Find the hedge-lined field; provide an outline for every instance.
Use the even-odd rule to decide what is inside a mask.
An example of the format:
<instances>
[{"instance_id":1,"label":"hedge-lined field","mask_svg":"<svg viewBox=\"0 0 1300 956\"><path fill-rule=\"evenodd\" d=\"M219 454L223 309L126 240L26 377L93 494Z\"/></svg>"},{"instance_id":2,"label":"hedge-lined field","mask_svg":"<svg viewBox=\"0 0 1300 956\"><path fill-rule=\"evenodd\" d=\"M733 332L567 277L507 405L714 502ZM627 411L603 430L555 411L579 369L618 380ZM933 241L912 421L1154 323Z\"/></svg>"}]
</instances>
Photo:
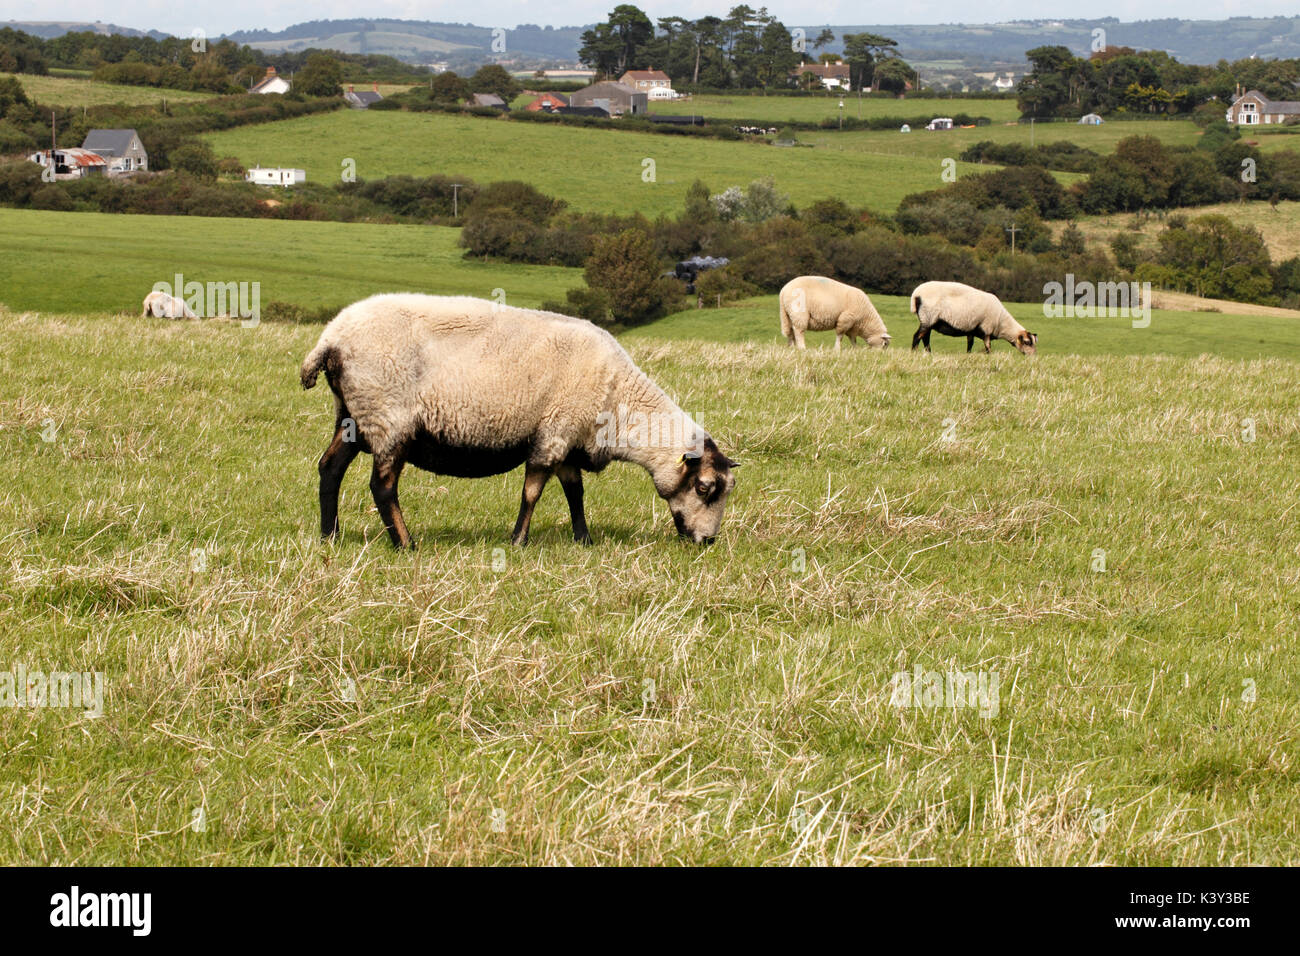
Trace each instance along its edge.
<instances>
[{"instance_id":1,"label":"hedge-lined field","mask_svg":"<svg viewBox=\"0 0 1300 956\"><path fill-rule=\"evenodd\" d=\"M172 102L192 102L211 98L218 94L105 83L75 77L0 73L4 77L12 76L20 82L30 100L43 104L73 108L116 104L130 106L158 104L164 100Z\"/></svg>"}]
</instances>

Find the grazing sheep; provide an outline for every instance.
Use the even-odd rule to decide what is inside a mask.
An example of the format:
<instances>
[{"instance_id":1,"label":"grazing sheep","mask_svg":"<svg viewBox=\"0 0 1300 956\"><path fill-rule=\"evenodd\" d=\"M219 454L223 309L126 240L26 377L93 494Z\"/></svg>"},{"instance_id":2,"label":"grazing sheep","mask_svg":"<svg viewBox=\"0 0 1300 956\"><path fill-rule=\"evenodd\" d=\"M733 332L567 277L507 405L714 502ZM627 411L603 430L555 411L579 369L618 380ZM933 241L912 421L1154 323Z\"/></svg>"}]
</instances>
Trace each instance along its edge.
<instances>
[{"instance_id":1,"label":"grazing sheep","mask_svg":"<svg viewBox=\"0 0 1300 956\"><path fill-rule=\"evenodd\" d=\"M1004 339L1026 355L1036 354L1037 335L1026 330L1005 308L997 297L989 293L958 282L928 281L915 288L910 297L910 311L918 316L919 326L913 337L912 350L923 342L926 352L930 351L930 331L952 336L967 336L969 354L977 337L983 340L985 353L989 353L993 338Z\"/></svg>"},{"instance_id":2,"label":"grazing sheep","mask_svg":"<svg viewBox=\"0 0 1300 956\"><path fill-rule=\"evenodd\" d=\"M803 276L791 280L781 290L779 300L781 330L791 345L805 350L804 331L836 330L835 349L840 349L843 338L847 335L853 345L860 336L872 348L887 348L891 339L885 326L866 293L852 286L821 276Z\"/></svg>"},{"instance_id":3,"label":"grazing sheep","mask_svg":"<svg viewBox=\"0 0 1300 956\"><path fill-rule=\"evenodd\" d=\"M176 319L185 318L199 318L183 300L161 291L154 291L145 297L141 314L142 318L151 314L155 317L163 317Z\"/></svg>"},{"instance_id":4,"label":"grazing sheep","mask_svg":"<svg viewBox=\"0 0 1300 956\"><path fill-rule=\"evenodd\" d=\"M347 467L360 450L373 454L371 493L395 547L410 547L411 540L398 503L398 480L406 462L432 472L461 477L484 477L526 465L521 505L511 540L525 545L533 511L550 476L558 476L568 501L575 541L590 543L583 507L582 471L600 472L612 459L634 462L648 471L660 496L666 499L678 533L701 544L716 536L727 498L734 486L733 465L710 438L640 370L612 336L587 321L465 297L389 294L374 296L347 307L328 324L301 367L302 387L311 389L322 369L335 398L335 435L318 464L322 535L336 535L339 486Z\"/></svg>"}]
</instances>

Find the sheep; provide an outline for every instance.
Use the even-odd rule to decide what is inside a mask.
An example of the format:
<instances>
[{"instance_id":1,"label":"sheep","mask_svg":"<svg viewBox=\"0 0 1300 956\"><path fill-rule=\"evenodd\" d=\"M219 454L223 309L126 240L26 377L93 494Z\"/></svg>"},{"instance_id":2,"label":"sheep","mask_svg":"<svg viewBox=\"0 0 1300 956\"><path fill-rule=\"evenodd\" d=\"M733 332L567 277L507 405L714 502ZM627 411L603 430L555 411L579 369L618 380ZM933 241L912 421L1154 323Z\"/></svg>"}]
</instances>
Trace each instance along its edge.
<instances>
[{"instance_id":1,"label":"sheep","mask_svg":"<svg viewBox=\"0 0 1300 956\"><path fill-rule=\"evenodd\" d=\"M199 318L183 300L161 291L152 291L143 301L141 317L145 317L151 314L155 317L163 317L176 319L183 318Z\"/></svg>"},{"instance_id":2,"label":"sheep","mask_svg":"<svg viewBox=\"0 0 1300 956\"><path fill-rule=\"evenodd\" d=\"M632 461L645 469L668 506L678 534L699 544L713 541L735 482L732 463L709 436L636 366L612 335L584 320L477 299L400 293L374 296L346 307L328 324L300 368L301 385L311 389L322 369L335 398L334 436L318 464L321 534L327 540L338 534L338 487L350 463L361 450L373 455L370 490L394 546L407 549L413 545L398 502L398 480L406 462L435 473L460 477L486 477L525 465L521 504L511 540L520 547L527 543L533 511L550 476L557 475L567 498L575 541L591 544L583 507L582 471L600 472L611 460Z\"/></svg>"},{"instance_id":3,"label":"sheep","mask_svg":"<svg viewBox=\"0 0 1300 956\"><path fill-rule=\"evenodd\" d=\"M989 353L992 339L997 338L1009 342L1023 354L1032 355L1036 353L1037 335L1026 330L1005 308L997 297L992 294L961 283L942 281L928 281L916 287L910 296L910 311L918 316L919 325L912 342L912 349L922 342L926 351L930 352L930 334L934 329L947 336L967 336L967 352L971 351L976 337L983 338L985 354Z\"/></svg>"},{"instance_id":4,"label":"sheep","mask_svg":"<svg viewBox=\"0 0 1300 956\"><path fill-rule=\"evenodd\" d=\"M815 276L802 276L789 281L781 290L779 297L780 329L792 346L806 349L804 331L836 330L835 349L840 350L842 339L847 335L852 345L861 336L871 348L888 348L890 337L882 320L866 294L859 289L825 277Z\"/></svg>"}]
</instances>

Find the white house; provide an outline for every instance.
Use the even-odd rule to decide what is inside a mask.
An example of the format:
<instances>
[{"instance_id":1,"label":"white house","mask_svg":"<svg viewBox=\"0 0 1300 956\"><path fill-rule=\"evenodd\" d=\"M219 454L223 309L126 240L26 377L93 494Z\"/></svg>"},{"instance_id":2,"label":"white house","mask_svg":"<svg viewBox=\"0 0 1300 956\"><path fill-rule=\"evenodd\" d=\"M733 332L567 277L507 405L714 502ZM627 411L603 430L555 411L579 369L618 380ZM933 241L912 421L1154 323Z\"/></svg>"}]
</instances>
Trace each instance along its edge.
<instances>
[{"instance_id":1,"label":"white house","mask_svg":"<svg viewBox=\"0 0 1300 956\"><path fill-rule=\"evenodd\" d=\"M306 182L305 170L289 168L267 168L255 167L246 171L245 181L259 185L278 186L286 187Z\"/></svg>"},{"instance_id":2,"label":"white house","mask_svg":"<svg viewBox=\"0 0 1300 956\"><path fill-rule=\"evenodd\" d=\"M269 66L263 79L249 89L251 93L266 94L284 94L290 91L290 83L277 73L274 66Z\"/></svg>"},{"instance_id":3,"label":"white house","mask_svg":"<svg viewBox=\"0 0 1300 956\"><path fill-rule=\"evenodd\" d=\"M1242 125L1281 124L1292 118L1300 117L1300 101L1272 101L1258 90L1251 90L1236 98L1226 112L1227 123Z\"/></svg>"},{"instance_id":4,"label":"white house","mask_svg":"<svg viewBox=\"0 0 1300 956\"><path fill-rule=\"evenodd\" d=\"M646 93L649 99L674 99L677 95L673 92L671 78L661 70L628 70L617 81L640 92Z\"/></svg>"}]
</instances>

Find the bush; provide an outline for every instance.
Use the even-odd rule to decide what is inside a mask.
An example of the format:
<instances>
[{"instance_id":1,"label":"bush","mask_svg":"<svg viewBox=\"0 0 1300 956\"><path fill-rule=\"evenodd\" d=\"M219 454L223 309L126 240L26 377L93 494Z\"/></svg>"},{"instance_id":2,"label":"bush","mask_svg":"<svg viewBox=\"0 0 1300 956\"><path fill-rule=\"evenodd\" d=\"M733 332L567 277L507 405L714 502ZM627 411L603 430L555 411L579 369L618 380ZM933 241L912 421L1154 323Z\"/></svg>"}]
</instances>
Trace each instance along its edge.
<instances>
[{"instance_id":1,"label":"bush","mask_svg":"<svg viewBox=\"0 0 1300 956\"><path fill-rule=\"evenodd\" d=\"M681 294L675 280L661 278L662 266L645 231L628 229L598 244L585 266L584 275L589 289L604 293L607 298L609 316L613 321L627 325L644 323L665 314L667 305Z\"/></svg>"},{"instance_id":2,"label":"bush","mask_svg":"<svg viewBox=\"0 0 1300 956\"><path fill-rule=\"evenodd\" d=\"M65 190L61 186L51 183L36 190L31 196L30 205L32 209L55 211L71 211L74 207L74 202Z\"/></svg>"}]
</instances>

